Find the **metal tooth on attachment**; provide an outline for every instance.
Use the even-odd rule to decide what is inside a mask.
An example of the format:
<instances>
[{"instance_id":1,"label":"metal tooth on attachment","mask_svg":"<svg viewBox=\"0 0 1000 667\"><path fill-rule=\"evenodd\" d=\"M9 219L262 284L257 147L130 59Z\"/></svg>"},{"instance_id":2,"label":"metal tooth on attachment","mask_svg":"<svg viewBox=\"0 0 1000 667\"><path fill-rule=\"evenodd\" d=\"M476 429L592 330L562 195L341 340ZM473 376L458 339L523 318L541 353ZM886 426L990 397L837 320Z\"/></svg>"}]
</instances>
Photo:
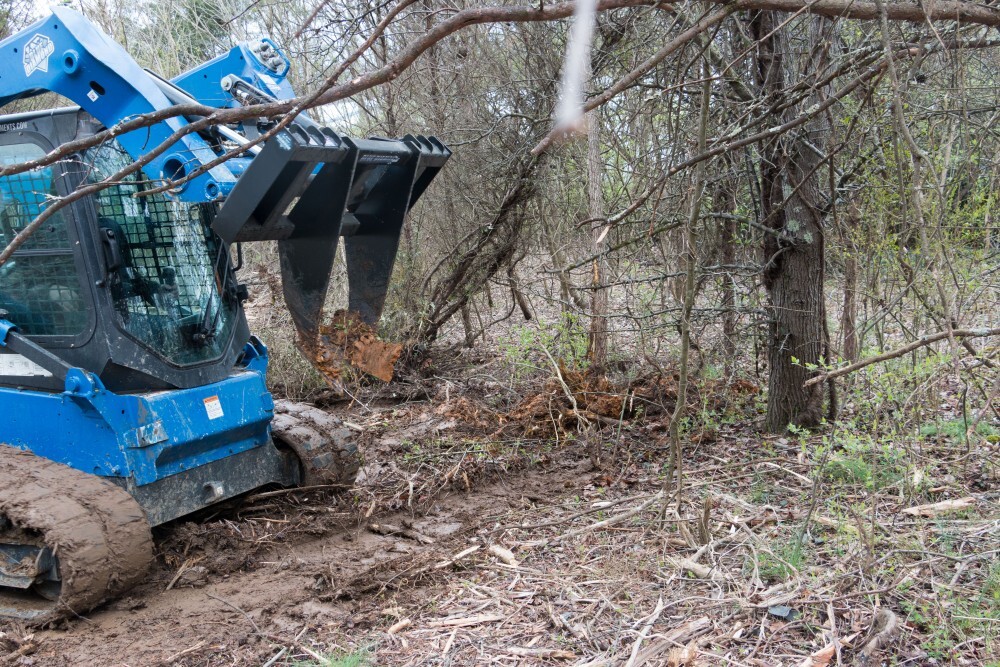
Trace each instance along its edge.
<instances>
[{"instance_id":1,"label":"metal tooth on attachment","mask_svg":"<svg viewBox=\"0 0 1000 667\"><path fill-rule=\"evenodd\" d=\"M431 161L430 163L438 166L443 165L444 161L450 157L451 152L440 140L433 136L415 135L407 135L403 137L403 141L412 146L418 148L422 159Z\"/></svg>"},{"instance_id":2,"label":"metal tooth on attachment","mask_svg":"<svg viewBox=\"0 0 1000 667\"><path fill-rule=\"evenodd\" d=\"M312 145L326 145L326 138L318 128L314 126L306 127L306 132L308 136L309 143Z\"/></svg>"},{"instance_id":3,"label":"metal tooth on attachment","mask_svg":"<svg viewBox=\"0 0 1000 667\"><path fill-rule=\"evenodd\" d=\"M310 143L309 135L304 128L296 124L292 124L287 127L288 133L296 140L302 144L306 144Z\"/></svg>"},{"instance_id":4,"label":"metal tooth on attachment","mask_svg":"<svg viewBox=\"0 0 1000 667\"><path fill-rule=\"evenodd\" d=\"M339 146L343 143L339 135L330 128L323 127L319 128L325 137L327 146L335 147Z\"/></svg>"}]
</instances>

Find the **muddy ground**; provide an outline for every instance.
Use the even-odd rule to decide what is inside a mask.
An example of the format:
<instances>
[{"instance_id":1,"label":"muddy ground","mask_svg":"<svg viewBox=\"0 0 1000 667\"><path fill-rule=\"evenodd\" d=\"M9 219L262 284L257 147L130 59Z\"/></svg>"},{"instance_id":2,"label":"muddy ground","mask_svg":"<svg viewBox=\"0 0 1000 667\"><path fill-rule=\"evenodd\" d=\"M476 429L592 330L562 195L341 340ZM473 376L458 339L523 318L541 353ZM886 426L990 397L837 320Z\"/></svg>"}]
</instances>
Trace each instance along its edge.
<instances>
[{"instance_id":1,"label":"muddy ground","mask_svg":"<svg viewBox=\"0 0 1000 667\"><path fill-rule=\"evenodd\" d=\"M200 666L205 665L672 665L995 664L1000 657L1000 518L997 443L982 439L972 451L958 439L918 437L888 447L829 432L797 437L762 437L754 432L761 405L754 383L703 383L691 393L691 412L701 415L685 444L683 488L664 487L672 377L652 377L621 383L565 373L575 408L561 383L540 384L521 401L496 400L499 388L476 378L385 390L367 405L336 403L327 408L366 431L361 443L366 462L356 490L338 496L325 489L266 492L155 532L158 560L145 582L122 599L51 629L0 625L0 665Z\"/></svg>"}]
</instances>

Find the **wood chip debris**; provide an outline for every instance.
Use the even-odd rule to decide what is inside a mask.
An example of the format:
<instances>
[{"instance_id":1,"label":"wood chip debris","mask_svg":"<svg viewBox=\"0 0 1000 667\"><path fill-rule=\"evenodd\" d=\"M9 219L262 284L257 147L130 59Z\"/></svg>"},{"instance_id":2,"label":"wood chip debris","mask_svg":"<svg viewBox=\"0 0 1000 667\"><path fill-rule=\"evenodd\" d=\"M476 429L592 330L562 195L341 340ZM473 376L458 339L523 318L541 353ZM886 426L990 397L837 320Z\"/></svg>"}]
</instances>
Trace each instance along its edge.
<instances>
[{"instance_id":1,"label":"wood chip debris","mask_svg":"<svg viewBox=\"0 0 1000 667\"><path fill-rule=\"evenodd\" d=\"M495 622L503 620L505 616L493 614L482 614L473 616L432 621L425 624L426 627L431 628L454 627L466 627Z\"/></svg>"},{"instance_id":2,"label":"wood chip debris","mask_svg":"<svg viewBox=\"0 0 1000 667\"><path fill-rule=\"evenodd\" d=\"M576 654L570 651L559 649L543 649L512 647L507 647L502 650L509 654L520 657L531 658L554 659L563 659L572 660L577 658Z\"/></svg>"},{"instance_id":3,"label":"wood chip debris","mask_svg":"<svg viewBox=\"0 0 1000 667\"><path fill-rule=\"evenodd\" d=\"M387 631L387 634L393 635L406 628L412 625L412 620L408 618L405 618L393 624Z\"/></svg>"},{"instance_id":4,"label":"wood chip debris","mask_svg":"<svg viewBox=\"0 0 1000 667\"><path fill-rule=\"evenodd\" d=\"M488 551L492 554L508 565L514 567L518 567L519 563L516 559L512 551L498 545L489 545Z\"/></svg>"},{"instance_id":5,"label":"wood chip debris","mask_svg":"<svg viewBox=\"0 0 1000 667\"><path fill-rule=\"evenodd\" d=\"M702 616L687 622L665 633L657 635L657 640L641 650L636 656L635 665L646 665L664 653L668 653L668 664L680 665L685 664L696 657L697 652L693 646L684 646L714 627L711 620L708 616Z\"/></svg>"},{"instance_id":6,"label":"wood chip debris","mask_svg":"<svg viewBox=\"0 0 1000 667\"><path fill-rule=\"evenodd\" d=\"M670 560L678 569L682 569L701 579L707 579L716 581L720 581L725 578L723 574L717 570L705 565L696 562L688 558L676 558Z\"/></svg>"},{"instance_id":7,"label":"wood chip debris","mask_svg":"<svg viewBox=\"0 0 1000 667\"><path fill-rule=\"evenodd\" d=\"M837 645L836 640L816 651L799 663L798 667L827 667L834 659L836 655ZM855 633L838 641L841 647L849 647L851 643L860 633Z\"/></svg>"}]
</instances>

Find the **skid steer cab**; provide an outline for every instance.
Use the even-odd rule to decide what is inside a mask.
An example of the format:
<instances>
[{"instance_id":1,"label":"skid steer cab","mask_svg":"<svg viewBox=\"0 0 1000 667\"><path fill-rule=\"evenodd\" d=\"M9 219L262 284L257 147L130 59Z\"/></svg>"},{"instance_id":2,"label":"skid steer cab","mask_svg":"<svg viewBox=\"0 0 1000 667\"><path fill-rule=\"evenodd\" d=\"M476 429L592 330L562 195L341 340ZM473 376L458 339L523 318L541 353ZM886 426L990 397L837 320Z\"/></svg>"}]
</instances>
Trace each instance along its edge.
<instances>
[{"instance_id":1,"label":"skid steer cab","mask_svg":"<svg viewBox=\"0 0 1000 667\"><path fill-rule=\"evenodd\" d=\"M238 279L242 242L277 241L284 296L303 348L318 342L334 259L343 236L350 309L365 323L374 324L381 315L405 216L446 162L451 152L433 137L351 139L315 123L305 114L257 145L249 143L275 127L273 120L252 118L235 125L184 132L194 118L178 116L102 141L54 161L45 157L67 142L89 139L132 118L186 104L236 108L295 97L286 79L291 63L270 39L245 44L170 81L142 69L123 49L78 12L56 7L51 15L1 43L0 105L50 90L79 106L0 117L0 248L23 241L0 270L0 615L40 623L87 611L136 583L152 560L150 528L268 484L350 487L360 465L352 429L316 408L272 398L265 383L268 360L266 345L250 332L242 305L249 295ZM82 187L91 193L51 212L28 237L29 228L50 205ZM152 191L166 182L173 186L167 193Z\"/></svg>"}]
</instances>

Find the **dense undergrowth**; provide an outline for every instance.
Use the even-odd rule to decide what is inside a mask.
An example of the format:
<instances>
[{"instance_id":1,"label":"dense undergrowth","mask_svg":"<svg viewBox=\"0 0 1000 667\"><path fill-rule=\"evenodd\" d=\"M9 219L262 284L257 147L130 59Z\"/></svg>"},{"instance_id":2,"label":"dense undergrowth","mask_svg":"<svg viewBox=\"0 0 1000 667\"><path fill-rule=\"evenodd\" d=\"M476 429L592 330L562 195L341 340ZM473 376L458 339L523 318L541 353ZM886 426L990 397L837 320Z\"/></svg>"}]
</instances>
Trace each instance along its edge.
<instances>
[{"instance_id":1,"label":"dense undergrowth","mask_svg":"<svg viewBox=\"0 0 1000 667\"><path fill-rule=\"evenodd\" d=\"M754 375L728 376L706 363L697 368L682 420L683 479L680 491L669 482L667 431L677 396L675 369L618 360L598 371L581 362L582 331L563 324L544 331L526 328L500 345L497 353L427 354L422 365L391 386L360 391L354 405L368 410L402 395L417 398L394 409L429 424L397 437L392 418L379 422L403 471L384 492L391 508L428 507L442 494L465 493L492 480L517 479L519 469L542 470L571 454L587 461L580 485L554 504L532 504L479 529L483 544L503 544L516 554L517 568L481 562L431 585L432 596L452 602L436 608L403 587L378 605L402 605L401 616L374 622L360 651L331 657L329 665L357 659L368 664L425 664L448 637L428 628L402 644L384 629L400 618L417 619L471 613L454 599L464 587L501 591L555 585L551 605L579 608L573 597L606 601L604 612L577 625L553 620L540 636L532 663L575 657L578 664L621 664L637 652L655 664L919 664L989 665L1000 660L1000 422L989 394L956 372L948 356L925 351L864 370L840 385L841 410L835 422L778 436L761 433L765 393ZM504 645L523 647L518 635L538 617L517 611L503 630L470 628L452 664L479 664L469 646L480 640L501 656ZM641 640L636 640L660 600L671 613L660 611Z\"/></svg>"}]
</instances>

